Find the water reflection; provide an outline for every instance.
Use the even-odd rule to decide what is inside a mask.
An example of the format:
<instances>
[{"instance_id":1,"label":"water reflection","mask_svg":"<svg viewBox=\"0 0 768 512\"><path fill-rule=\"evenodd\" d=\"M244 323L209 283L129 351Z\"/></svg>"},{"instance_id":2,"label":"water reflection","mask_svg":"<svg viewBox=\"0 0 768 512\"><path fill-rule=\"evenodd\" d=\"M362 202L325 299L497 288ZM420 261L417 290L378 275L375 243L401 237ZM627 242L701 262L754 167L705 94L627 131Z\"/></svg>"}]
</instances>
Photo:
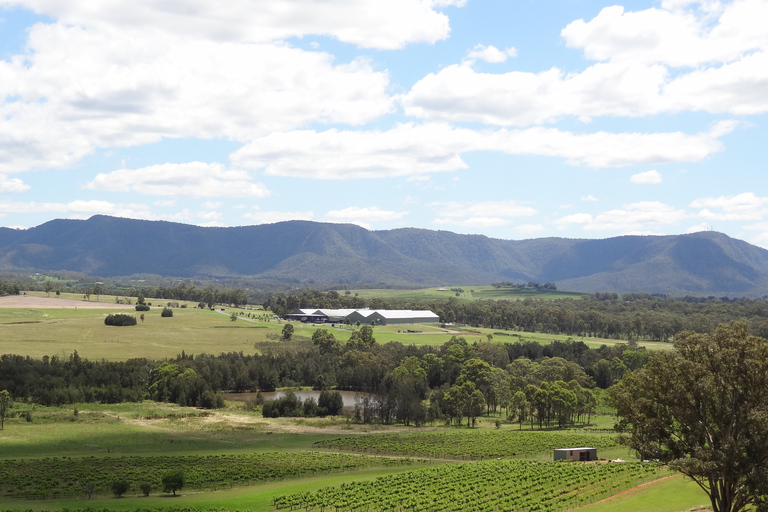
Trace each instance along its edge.
<instances>
[{"instance_id":1,"label":"water reflection","mask_svg":"<svg viewBox=\"0 0 768 512\"><path fill-rule=\"evenodd\" d=\"M367 396L372 398L374 395L369 393L350 391L338 391L342 397L344 407L354 407L357 396L361 398ZM248 402L256 399L257 393L246 392L248 393L225 393L225 400ZM294 391L295 394L302 402L308 398L313 398L317 401L321 391L309 390L303 390L301 391ZM274 392L262 392L261 394L265 401L271 401L284 396L285 391L276 391Z\"/></svg>"}]
</instances>

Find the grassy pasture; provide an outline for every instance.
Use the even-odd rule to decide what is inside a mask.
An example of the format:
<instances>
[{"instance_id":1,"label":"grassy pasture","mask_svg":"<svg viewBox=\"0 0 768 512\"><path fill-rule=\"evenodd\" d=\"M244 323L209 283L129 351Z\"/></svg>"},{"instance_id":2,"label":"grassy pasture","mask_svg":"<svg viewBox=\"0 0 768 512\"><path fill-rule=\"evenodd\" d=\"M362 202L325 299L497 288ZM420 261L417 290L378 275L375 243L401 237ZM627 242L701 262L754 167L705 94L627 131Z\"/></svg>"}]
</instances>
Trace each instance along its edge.
<instances>
[{"instance_id":1,"label":"grassy pasture","mask_svg":"<svg viewBox=\"0 0 768 512\"><path fill-rule=\"evenodd\" d=\"M0 341L0 353L15 353L39 358L45 355L67 355L76 350L81 356L91 359L123 360L138 357L162 358L175 356L183 351L194 354L205 352L215 354L231 351L253 352L253 343L267 340L266 334L272 330L276 332L282 327L275 324L259 324L242 321L232 322L228 315L194 308L174 309L174 317L162 318L160 314L162 309L153 306L150 311L144 312L145 320L134 326L123 327L105 326L104 319L109 313L123 313L134 314L138 318L140 314L131 309L0 309L0 323L4 333Z\"/></svg>"},{"instance_id":2,"label":"grassy pasture","mask_svg":"<svg viewBox=\"0 0 768 512\"><path fill-rule=\"evenodd\" d=\"M146 319L135 326L117 327L104 325L104 318L111 313L140 314L131 309L40 309L0 308L0 323L3 333L0 343L0 353L12 353L37 357L59 355L67 356L77 350L81 357L92 359L123 360L138 357L162 358L175 356L183 351L189 354L209 353L214 354L232 351L254 353L254 343L270 341L268 334L272 332L272 340L282 329L284 322L271 322L252 321L241 317L233 323L229 316L230 310L247 314L246 310L228 309L223 314L191 307L174 310L173 318L160 317L161 308L154 307L144 314ZM407 344L440 346L454 335L462 336L470 343L487 340L487 334L492 335L495 342L513 342L527 340L545 344L555 340L566 341L568 336L560 335L506 331L501 336L498 329L470 328L441 328L434 324L375 326L374 335L379 343L394 341ZM329 329L342 343L349 339L352 329L337 326L294 323L295 335L310 338L317 328ZM584 338L583 342L592 347L624 343L619 340ZM649 349L672 349L672 344L655 342L640 342ZM423 332L407 333L409 329Z\"/></svg>"}]
</instances>

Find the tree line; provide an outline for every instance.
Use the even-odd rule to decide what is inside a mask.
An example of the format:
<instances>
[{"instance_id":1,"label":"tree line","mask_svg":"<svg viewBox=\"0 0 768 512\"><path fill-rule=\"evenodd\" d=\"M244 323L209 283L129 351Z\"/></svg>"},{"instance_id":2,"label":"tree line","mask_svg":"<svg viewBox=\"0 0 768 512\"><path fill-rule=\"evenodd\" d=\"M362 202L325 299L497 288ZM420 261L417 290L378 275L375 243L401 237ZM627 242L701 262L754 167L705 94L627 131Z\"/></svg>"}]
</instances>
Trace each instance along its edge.
<instances>
[{"instance_id":1,"label":"tree line","mask_svg":"<svg viewBox=\"0 0 768 512\"><path fill-rule=\"evenodd\" d=\"M355 412L356 419L365 422L420 424L437 421L471 424L483 412L503 410L509 417L541 426L564 425L582 421L594 410L594 390L610 386L628 371L642 366L647 359L647 351L624 345L592 349L579 341L553 342L545 346L535 342L496 343L489 341L470 343L457 335L440 347L404 345L398 342L378 343L370 326L363 326L343 345L327 329L318 329L310 340L295 337L290 341L258 344L258 354L233 353L189 355L182 353L175 358L158 361L142 358L118 362L86 360L75 353L68 357L51 356L39 359L7 354L0 357L0 389L8 390L15 400L28 400L51 406L82 402L118 403L148 399L188 406L214 408L223 405L223 391L272 391L279 387L309 386L321 390L334 389L366 392Z\"/></svg>"}]
</instances>

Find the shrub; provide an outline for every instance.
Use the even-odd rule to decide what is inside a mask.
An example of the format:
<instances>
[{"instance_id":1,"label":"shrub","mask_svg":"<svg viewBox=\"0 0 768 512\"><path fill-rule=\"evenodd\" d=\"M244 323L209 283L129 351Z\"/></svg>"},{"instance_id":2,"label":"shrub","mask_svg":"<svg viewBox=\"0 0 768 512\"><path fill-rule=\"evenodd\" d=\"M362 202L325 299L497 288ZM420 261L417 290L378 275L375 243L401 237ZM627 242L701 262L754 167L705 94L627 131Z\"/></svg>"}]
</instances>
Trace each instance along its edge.
<instances>
[{"instance_id":1,"label":"shrub","mask_svg":"<svg viewBox=\"0 0 768 512\"><path fill-rule=\"evenodd\" d=\"M105 325L114 326L128 326L137 325L137 320L134 316L123 314L109 314L105 319Z\"/></svg>"},{"instance_id":2,"label":"shrub","mask_svg":"<svg viewBox=\"0 0 768 512\"><path fill-rule=\"evenodd\" d=\"M173 310L166 307L164 307L161 313L161 317L173 317Z\"/></svg>"},{"instance_id":3,"label":"shrub","mask_svg":"<svg viewBox=\"0 0 768 512\"><path fill-rule=\"evenodd\" d=\"M123 479L124 480L120 480L114 481L111 485L111 489L115 497L118 498L127 492L129 488L129 485L127 481Z\"/></svg>"},{"instance_id":4,"label":"shrub","mask_svg":"<svg viewBox=\"0 0 768 512\"><path fill-rule=\"evenodd\" d=\"M152 488L151 484L144 482L139 485L139 488L145 497L150 495Z\"/></svg>"},{"instance_id":5,"label":"shrub","mask_svg":"<svg viewBox=\"0 0 768 512\"><path fill-rule=\"evenodd\" d=\"M318 399L318 407L319 405L321 415L330 415L335 416L342 412L343 406L343 397L338 391L322 390Z\"/></svg>"},{"instance_id":6,"label":"shrub","mask_svg":"<svg viewBox=\"0 0 768 512\"><path fill-rule=\"evenodd\" d=\"M150 310L150 306L145 304L138 304L135 306L135 310L138 311L148 311Z\"/></svg>"}]
</instances>

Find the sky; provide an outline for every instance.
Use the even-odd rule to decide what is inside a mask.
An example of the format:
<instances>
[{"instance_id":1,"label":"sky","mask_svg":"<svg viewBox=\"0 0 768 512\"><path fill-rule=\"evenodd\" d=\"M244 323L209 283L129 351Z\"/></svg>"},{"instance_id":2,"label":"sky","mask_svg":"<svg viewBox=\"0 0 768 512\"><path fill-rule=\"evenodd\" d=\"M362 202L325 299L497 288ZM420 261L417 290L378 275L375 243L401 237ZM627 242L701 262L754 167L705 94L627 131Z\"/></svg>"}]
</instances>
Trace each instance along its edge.
<instances>
[{"instance_id":1,"label":"sky","mask_svg":"<svg viewBox=\"0 0 768 512\"><path fill-rule=\"evenodd\" d=\"M0 226L29 228L57 218L85 219L97 214L209 226L240 226L299 220L357 224L373 230L414 227L516 240L542 237L601 238L631 234L658 235L714 230L768 249L768 0L703 1L471 0L227 0L0 0Z\"/></svg>"}]
</instances>

